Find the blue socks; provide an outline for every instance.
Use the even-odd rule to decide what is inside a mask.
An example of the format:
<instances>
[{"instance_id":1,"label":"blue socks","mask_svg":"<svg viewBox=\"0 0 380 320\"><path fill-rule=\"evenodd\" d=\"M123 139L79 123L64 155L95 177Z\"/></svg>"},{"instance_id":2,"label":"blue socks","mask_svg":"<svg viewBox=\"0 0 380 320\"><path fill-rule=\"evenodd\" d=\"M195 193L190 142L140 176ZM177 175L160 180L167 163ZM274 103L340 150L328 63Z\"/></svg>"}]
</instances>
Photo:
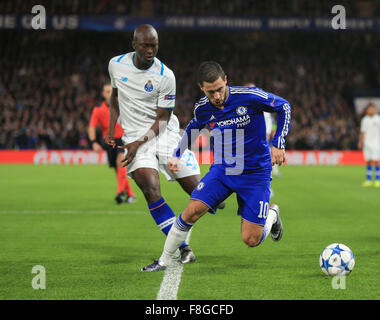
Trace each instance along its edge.
<instances>
[{"instance_id":1,"label":"blue socks","mask_svg":"<svg viewBox=\"0 0 380 320\"><path fill-rule=\"evenodd\" d=\"M372 165L367 165L366 177L368 181L372 181L372 169L373 169ZM376 165L375 168L375 179L376 181L380 181L380 166L378 165Z\"/></svg>"},{"instance_id":2,"label":"blue socks","mask_svg":"<svg viewBox=\"0 0 380 320\"><path fill-rule=\"evenodd\" d=\"M367 165L367 168L366 177L368 181L372 181L372 165Z\"/></svg>"},{"instance_id":3,"label":"blue socks","mask_svg":"<svg viewBox=\"0 0 380 320\"><path fill-rule=\"evenodd\" d=\"M148 204L149 209L152 216L157 225L166 236L167 236L173 224L176 220L176 216L172 210L166 202L162 196L161 199L151 204ZM186 241L179 247L181 248L187 245Z\"/></svg>"}]
</instances>

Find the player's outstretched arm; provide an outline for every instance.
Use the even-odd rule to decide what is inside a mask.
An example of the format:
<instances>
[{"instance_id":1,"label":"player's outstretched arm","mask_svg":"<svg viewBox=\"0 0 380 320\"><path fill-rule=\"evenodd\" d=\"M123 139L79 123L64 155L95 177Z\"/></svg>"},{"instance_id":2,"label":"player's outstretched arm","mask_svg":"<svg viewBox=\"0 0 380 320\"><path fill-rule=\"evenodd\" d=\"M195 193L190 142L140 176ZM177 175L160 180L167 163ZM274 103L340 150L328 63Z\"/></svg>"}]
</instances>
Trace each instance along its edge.
<instances>
[{"instance_id":1,"label":"player's outstretched arm","mask_svg":"<svg viewBox=\"0 0 380 320\"><path fill-rule=\"evenodd\" d=\"M112 93L110 102L110 106L109 111L110 109L110 115L109 126L106 134L104 139L107 144L113 147L115 147L116 146L114 138L115 130L116 123L119 116L119 112L118 93L118 89L116 88L112 88Z\"/></svg>"},{"instance_id":2,"label":"player's outstretched arm","mask_svg":"<svg viewBox=\"0 0 380 320\"><path fill-rule=\"evenodd\" d=\"M190 149L194 141L196 140L200 133L200 128L201 130L204 126L200 120L199 122L195 116L189 123L186 128L184 133L176 148L174 149L173 153L173 157L180 159L183 153L186 149Z\"/></svg>"},{"instance_id":3,"label":"player's outstretched arm","mask_svg":"<svg viewBox=\"0 0 380 320\"><path fill-rule=\"evenodd\" d=\"M171 172L175 174L179 171L178 163L184 151L191 148L193 142L196 140L200 133L200 129L203 127L200 122L193 118L186 127L185 132L182 137L177 146L174 150L171 158L168 163L168 167Z\"/></svg>"}]
</instances>

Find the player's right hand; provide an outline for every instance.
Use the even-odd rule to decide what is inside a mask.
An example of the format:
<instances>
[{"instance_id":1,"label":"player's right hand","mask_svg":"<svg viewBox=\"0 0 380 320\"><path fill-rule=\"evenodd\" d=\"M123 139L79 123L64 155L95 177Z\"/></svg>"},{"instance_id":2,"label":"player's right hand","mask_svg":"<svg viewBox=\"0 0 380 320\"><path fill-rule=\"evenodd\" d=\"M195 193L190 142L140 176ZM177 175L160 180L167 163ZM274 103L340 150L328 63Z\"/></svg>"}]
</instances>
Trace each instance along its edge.
<instances>
[{"instance_id":1,"label":"player's right hand","mask_svg":"<svg viewBox=\"0 0 380 320\"><path fill-rule=\"evenodd\" d=\"M276 164L281 166L285 161L285 149L280 149L273 146L272 147L271 151L272 165L276 165Z\"/></svg>"},{"instance_id":2,"label":"player's right hand","mask_svg":"<svg viewBox=\"0 0 380 320\"><path fill-rule=\"evenodd\" d=\"M168 167L170 171L174 174L176 174L177 173L179 169L178 166L179 158L175 157L173 157L169 160L168 165Z\"/></svg>"},{"instance_id":3,"label":"player's right hand","mask_svg":"<svg viewBox=\"0 0 380 320\"><path fill-rule=\"evenodd\" d=\"M108 131L107 132L104 138L106 144L114 148L116 147L116 144L114 138L114 134Z\"/></svg>"}]
</instances>

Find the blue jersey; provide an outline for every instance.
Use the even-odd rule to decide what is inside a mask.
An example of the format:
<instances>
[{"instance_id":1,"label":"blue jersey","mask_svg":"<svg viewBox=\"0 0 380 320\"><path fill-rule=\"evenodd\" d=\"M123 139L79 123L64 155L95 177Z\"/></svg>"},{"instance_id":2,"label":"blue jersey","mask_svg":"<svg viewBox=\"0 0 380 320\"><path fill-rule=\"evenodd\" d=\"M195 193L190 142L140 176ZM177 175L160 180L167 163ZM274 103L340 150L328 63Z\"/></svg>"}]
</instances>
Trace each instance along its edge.
<instances>
[{"instance_id":1,"label":"blue jersey","mask_svg":"<svg viewBox=\"0 0 380 320\"><path fill-rule=\"evenodd\" d=\"M236 174L253 171L264 171L271 170L272 165L270 152L266 137L266 130L263 112L277 112L277 129L271 145L281 149L285 148L285 138L289 130L291 115L291 107L288 101L278 96L255 87L246 87L228 86L228 97L225 102L223 110L213 106L205 95L195 104L194 117L187 126L186 131L173 155L179 158L187 148L191 149L191 144L198 136L202 128L210 126L213 139L214 166L221 166L232 169L237 169Z\"/></svg>"}]
</instances>

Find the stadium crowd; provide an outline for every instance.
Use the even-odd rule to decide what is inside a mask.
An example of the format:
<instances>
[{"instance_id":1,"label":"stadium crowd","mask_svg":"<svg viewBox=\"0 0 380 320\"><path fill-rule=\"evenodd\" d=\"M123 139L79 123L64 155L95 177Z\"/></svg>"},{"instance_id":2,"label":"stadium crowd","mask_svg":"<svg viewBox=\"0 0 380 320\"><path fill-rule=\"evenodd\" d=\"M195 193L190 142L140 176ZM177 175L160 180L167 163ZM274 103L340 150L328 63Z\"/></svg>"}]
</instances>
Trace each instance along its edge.
<instances>
[{"instance_id":1,"label":"stadium crowd","mask_svg":"<svg viewBox=\"0 0 380 320\"><path fill-rule=\"evenodd\" d=\"M241 85L246 82L254 82L257 86L286 98L293 106L293 121L287 144L288 149L357 149L360 118L355 114L352 98L354 91L369 88L380 87L380 64L375 52L371 48L380 46L380 37L376 34L352 33L300 33L296 32L282 33L180 33L173 31L159 31L160 39L159 58L174 71L177 81L177 100L175 112L179 117L182 129L192 117L193 106L200 93L195 81L195 72L200 62L206 60L216 60L224 66L230 85ZM55 31L0 31L0 149L66 148L73 149L89 148L87 130L91 109L101 101L100 93L102 85L109 80L107 66L111 57L130 51L132 33L59 32Z\"/></svg>"},{"instance_id":2,"label":"stadium crowd","mask_svg":"<svg viewBox=\"0 0 380 320\"><path fill-rule=\"evenodd\" d=\"M183 16L198 15L205 16L276 16L328 16L331 14L332 0L307 1L303 0L268 0L264 1L260 0L205 0L201 1L185 0L126 0L122 1L108 0L87 0L83 1L75 0L39 0L38 4L44 6L49 15L60 15L79 14L83 15L112 14L139 15L144 16L163 16L168 15ZM380 11L380 6L378 1L370 0L340 0L339 4L345 7L348 15L353 16L359 16L378 15ZM11 1L0 1L0 13L5 14L30 14L31 10L31 6L30 2L23 0L13 0Z\"/></svg>"}]
</instances>

